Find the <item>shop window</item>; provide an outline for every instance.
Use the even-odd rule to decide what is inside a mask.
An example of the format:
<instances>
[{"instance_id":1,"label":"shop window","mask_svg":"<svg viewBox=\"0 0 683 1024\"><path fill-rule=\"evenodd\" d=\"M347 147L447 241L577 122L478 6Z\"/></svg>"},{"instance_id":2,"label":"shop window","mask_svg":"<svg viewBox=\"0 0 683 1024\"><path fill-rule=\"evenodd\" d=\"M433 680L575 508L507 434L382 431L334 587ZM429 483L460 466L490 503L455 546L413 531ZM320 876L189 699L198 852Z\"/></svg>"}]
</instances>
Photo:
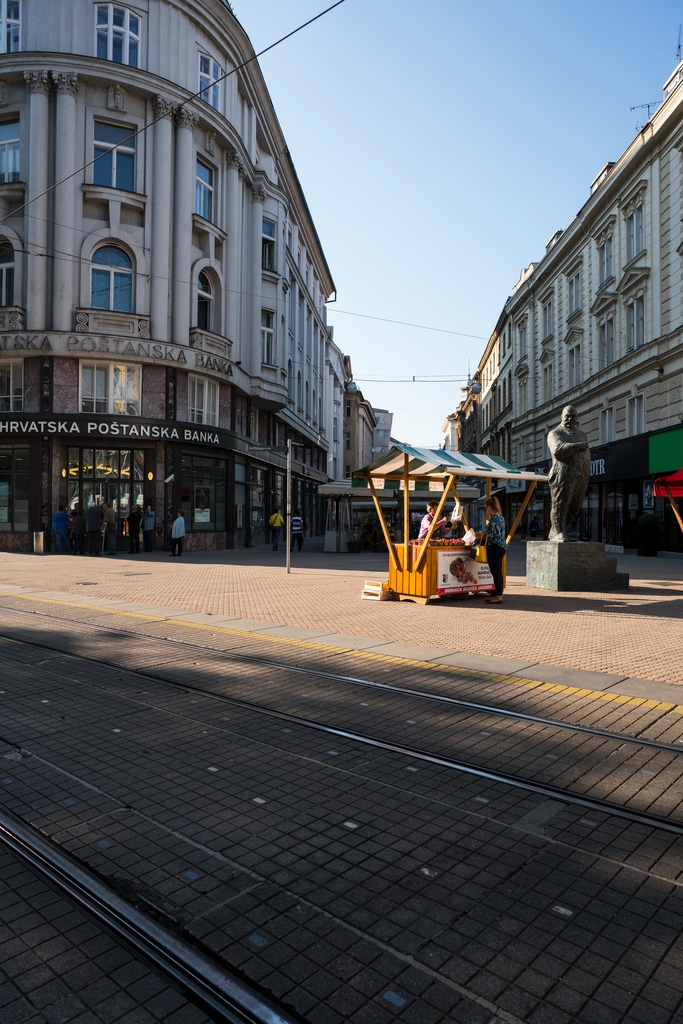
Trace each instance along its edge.
<instances>
[{"instance_id":1,"label":"shop window","mask_svg":"<svg viewBox=\"0 0 683 1024\"><path fill-rule=\"evenodd\" d=\"M144 503L144 450L117 449L69 448L67 482L69 507L85 509L92 503L99 506L106 502L112 505L118 516L119 530L123 533L125 518L133 505L142 510Z\"/></svg>"},{"instance_id":2,"label":"shop window","mask_svg":"<svg viewBox=\"0 0 683 1024\"><path fill-rule=\"evenodd\" d=\"M138 16L126 8L113 3L97 4L96 11L96 54L99 59L109 60L134 67L139 67L140 33L140 20Z\"/></svg>"},{"instance_id":3,"label":"shop window","mask_svg":"<svg viewBox=\"0 0 683 1024\"><path fill-rule=\"evenodd\" d=\"M184 454L182 458L181 471L181 503L185 516L186 528L193 532L212 531L221 531L225 529L225 461L206 457Z\"/></svg>"},{"instance_id":4,"label":"shop window","mask_svg":"<svg viewBox=\"0 0 683 1024\"><path fill-rule=\"evenodd\" d=\"M234 487L235 493L235 530L244 530L246 526L246 461L238 455L235 460L235 483Z\"/></svg>"},{"instance_id":5,"label":"shop window","mask_svg":"<svg viewBox=\"0 0 683 1024\"><path fill-rule=\"evenodd\" d=\"M202 271L198 277L198 296L197 319L197 325L200 330L209 331L213 330L213 291L210 279L206 273Z\"/></svg>"},{"instance_id":6,"label":"shop window","mask_svg":"<svg viewBox=\"0 0 683 1024\"><path fill-rule=\"evenodd\" d=\"M132 313L133 279L133 266L130 258L125 251L116 246L108 245L95 250L92 257L91 284L91 305L93 309L113 310Z\"/></svg>"},{"instance_id":7,"label":"shop window","mask_svg":"<svg viewBox=\"0 0 683 1024\"><path fill-rule=\"evenodd\" d=\"M276 268L275 255L275 247L276 225L271 221L267 219L262 219L262 269L269 271L274 272Z\"/></svg>"},{"instance_id":8,"label":"shop window","mask_svg":"<svg viewBox=\"0 0 683 1024\"><path fill-rule=\"evenodd\" d=\"M216 426L218 422L218 383L204 378L190 375L188 380L189 388L188 400L189 418L191 422Z\"/></svg>"},{"instance_id":9,"label":"shop window","mask_svg":"<svg viewBox=\"0 0 683 1024\"><path fill-rule=\"evenodd\" d=\"M13 119L0 122L0 184L20 180L20 122L18 117Z\"/></svg>"},{"instance_id":10,"label":"shop window","mask_svg":"<svg viewBox=\"0 0 683 1024\"><path fill-rule=\"evenodd\" d=\"M214 174L213 170L201 161L197 159L196 164L196 192L195 213L208 221L212 221L213 217L214 179Z\"/></svg>"},{"instance_id":11,"label":"shop window","mask_svg":"<svg viewBox=\"0 0 683 1024\"><path fill-rule=\"evenodd\" d=\"M0 412L23 412L23 361L12 361L0 364Z\"/></svg>"},{"instance_id":12,"label":"shop window","mask_svg":"<svg viewBox=\"0 0 683 1024\"><path fill-rule=\"evenodd\" d=\"M93 184L135 192L135 163L136 147L135 128L117 125L106 122L94 121L94 145Z\"/></svg>"},{"instance_id":13,"label":"shop window","mask_svg":"<svg viewBox=\"0 0 683 1024\"><path fill-rule=\"evenodd\" d=\"M599 333L600 355L600 367L604 368L611 364L614 360L614 320L610 319L600 326Z\"/></svg>"},{"instance_id":14,"label":"shop window","mask_svg":"<svg viewBox=\"0 0 683 1024\"><path fill-rule=\"evenodd\" d=\"M275 473L275 484L273 492L273 508L279 508L282 513L285 509L286 487L286 478L284 474L279 473Z\"/></svg>"},{"instance_id":15,"label":"shop window","mask_svg":"<svg viewBox=\"0 0 683 1024\"><path fill-rule=\"evenodd\" d=\"M274 364L274 313L268 310L262 309L261 314L261 359L262 363L270 365Z\"/></svg>"},{"instance_id":16,"label":"shop window","mask_svg":"<svg viewBox=\"0 0 683 1024\"><path fill-rule=\"evenodd\" d=\"M20 15L21 11L20 0L0 0L0 53L7 53L18 52L20 48Z\"/></svg>"},{"instance_id":17,"label":"shop window","mask_svg":"<svg viewBox=\"0 0 683 1024\"><path fill-rule=\"evenodd\" d=\"M28 524L29 448L18 448L16 449L0 449L0 532L28 532Z\"/></svg>"},{"instance_id":18,"label":"shop window","mask_svg":"<svg viewBox=\"0 0 683 1024\"><path fill-rule=\"evenodd\" d=\"M86 413L94 413L136 416L140 414L140 367L115 363L89 363L81 362L80 384L81 396L80 411Z\"/></svg>"},{"instance_id":19,"label":"shop window","mask_svg":"<svg viewBox=\"0 0 683 1024\"><path fill-rule=\"evenodd\" d=\"M253 529L260 528L265 526L265 504L266 482L266 470L252 466L250 472L250 524Z\"/></svg>"},{"instance_id":20,"label":"shop window","mask_svg":"<svg viewBox=\"0 0 683 1024\"><path fill-rule=\"evenodd\" d=\"M220 86L218 81L221 77L221 68L213 59L206 55L200 53L199 58L199 87L200 97L215 109L219 110L220 94Z\"/></svg>"}]
</instances>

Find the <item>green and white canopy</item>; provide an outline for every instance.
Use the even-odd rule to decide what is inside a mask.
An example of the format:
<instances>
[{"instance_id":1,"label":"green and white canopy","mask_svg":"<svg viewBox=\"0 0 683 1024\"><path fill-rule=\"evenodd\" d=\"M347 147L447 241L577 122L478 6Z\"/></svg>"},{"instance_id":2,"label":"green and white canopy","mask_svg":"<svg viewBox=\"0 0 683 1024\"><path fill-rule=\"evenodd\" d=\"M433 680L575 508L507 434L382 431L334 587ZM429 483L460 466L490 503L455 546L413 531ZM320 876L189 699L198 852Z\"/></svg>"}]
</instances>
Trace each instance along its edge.
<instances>
[{"instance_id":1,"label":"green and white canopy","mask_svg":"<svg viewBox=\"0 0 683 1024\"><path fill-rule=\"evenodd\" d=\"M369 465L354 472L354 478L379 478L401 480L406 478L406 456L408 457L407 474L410 480L420 481L443 478L449 476L528 480L543 482L549 478L543 474L520 470L499 457L486 455L415 447L399 443Z\"/></svg>"}]
</instances>

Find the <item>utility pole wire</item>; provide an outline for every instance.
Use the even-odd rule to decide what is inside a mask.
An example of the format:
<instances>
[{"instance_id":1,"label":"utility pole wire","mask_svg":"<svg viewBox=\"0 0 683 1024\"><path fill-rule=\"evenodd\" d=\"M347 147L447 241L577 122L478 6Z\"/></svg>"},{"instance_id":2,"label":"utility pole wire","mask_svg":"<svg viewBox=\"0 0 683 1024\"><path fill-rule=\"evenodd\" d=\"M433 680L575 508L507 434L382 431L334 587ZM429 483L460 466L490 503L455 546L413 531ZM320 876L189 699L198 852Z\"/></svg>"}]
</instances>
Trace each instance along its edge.
<instances>
[{"instance_id":1,"label":"utility pole wire","mask_svg":"<svg viewBox=\"0 0 683 1024\"><path fill-rule=\"evenodd\" d=\"M479 340L484 340L489 341L488 337L472 335L440 328L406 322L344 310L339 309L335 306L330 312L332 314L339 313L389 323L400 325L452 335Z\"/></svg>"},{"instance_id":2,"label":"utility pole wire","mask_svg":"<svg viewBox=\"0 0 683 1024\"><path fill-rule=\"evenodd\" d=\"M344 0L336 0L335 3L260 51L217 79L211 84L218 84L296 34L346 1ZM89 161L43 191L1 219L0 224L25 209L32 203L40 199L108 154L103 152L101 155ZM156 118L148 124L137 130L114 147L115 150L136 138L168 115L164 114ZM179 110L188 103L195 99L200 98L205 89L200 89L175 107L174 112Z\"/></svg>"}]
</instances>

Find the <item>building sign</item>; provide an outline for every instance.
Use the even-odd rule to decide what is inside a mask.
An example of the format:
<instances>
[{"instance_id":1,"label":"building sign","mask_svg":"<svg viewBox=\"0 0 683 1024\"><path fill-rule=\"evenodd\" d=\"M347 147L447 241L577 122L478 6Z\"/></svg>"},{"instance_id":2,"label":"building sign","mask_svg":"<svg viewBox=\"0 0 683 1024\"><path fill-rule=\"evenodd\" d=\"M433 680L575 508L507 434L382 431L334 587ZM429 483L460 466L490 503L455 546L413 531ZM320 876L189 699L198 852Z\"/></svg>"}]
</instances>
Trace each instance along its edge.
<instances>
[{"instance_id":1,"label":"building sign","mask_svg":"<svg viewBox=\"0 0 683 1024\"><path fill-rule=\"evenodd\" d=\"M595 447L591 451L590 476L591 481L597 483L618 481L638 478L648 474L648 442L647 435L637 435L637 436Z\"/></svg>"},{"instance_id":2,"label":"building sign","mask_svg":"<svg viewBox=\"0 0 683 1024\"><path fill-rule=\"evenodd\" d=\"M442 595L495 590L495 585L488 563L475 562L471 555L472 548L464 547L460 549L452 547L437 551L437 594Z\"/></svg>"},{"instance_id":3,"label":"building sign","mask_svg":"<svg viewBox=\"0 0 683 1024\"><path fill-rule=\"evenodd\" d=\"M590 467L590 477L599 476L604 476L606 471L605 468L605 461L604 457L599 459L591 460Z\"/></svg>"},{"instance_id":4,"label":"building sign","mask_svg":"<svg viewBox=\"0 0 683 1024\"><path fill-rule=\"evenodd\" d=\"M130 418L91 419L87 417L63 416L18 415L11 418L0 414L0 441L20 435L68 435L68 439L75 441L102 438L119 439L151 439L205 444L219 446L222 440L218 431L191 424L169 423L165 421L153 421Z\"/></svg>"}]
</instances>

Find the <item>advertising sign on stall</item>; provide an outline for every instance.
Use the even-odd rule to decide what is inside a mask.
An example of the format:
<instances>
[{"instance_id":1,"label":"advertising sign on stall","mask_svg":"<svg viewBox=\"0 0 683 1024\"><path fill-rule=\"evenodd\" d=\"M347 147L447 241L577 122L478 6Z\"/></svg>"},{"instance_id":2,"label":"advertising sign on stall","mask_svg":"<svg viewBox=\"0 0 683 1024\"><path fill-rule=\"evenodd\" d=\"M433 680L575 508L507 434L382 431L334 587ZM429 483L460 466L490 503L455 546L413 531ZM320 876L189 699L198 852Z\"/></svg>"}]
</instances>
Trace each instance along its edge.
<instances>
[{"instance_id":1,"label":"advertising sign on stall","mask_svg":"<svg viewBox=\"0 0 683 1024\"><path fill-rule=\"evenodd\" d=\"M465 548L459 551L452 548L437 551L437 594L441 595L494 590L495 586L488 563L475 562L471 555L471 549Z\"/></svg>"}]
</instances>

